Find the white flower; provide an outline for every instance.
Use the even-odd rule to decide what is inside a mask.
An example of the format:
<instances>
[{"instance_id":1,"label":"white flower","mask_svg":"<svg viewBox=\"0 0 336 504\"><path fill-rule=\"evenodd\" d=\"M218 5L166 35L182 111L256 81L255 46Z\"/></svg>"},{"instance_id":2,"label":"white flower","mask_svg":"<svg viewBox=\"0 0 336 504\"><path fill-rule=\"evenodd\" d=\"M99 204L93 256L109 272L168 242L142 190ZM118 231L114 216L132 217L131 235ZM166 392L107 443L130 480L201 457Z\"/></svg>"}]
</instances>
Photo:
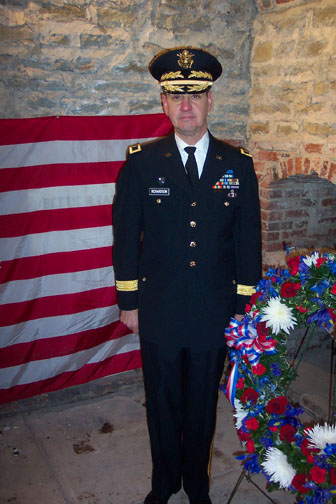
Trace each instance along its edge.
<instances>
[{"instance_id":1,"label":"white flower","mask_svg":"<svg viewBox=\"0 0 336 504\"><path fill-rule=\"evenodd\" d=\"M277 334L282 330L288 334L290 329L292 329L296 324L296 320L292 313L292 309L286 305L282 303L279 297L275 297L270 299L267 305L260 311L264 314L261 319L262 321L266 321L266 326L271 327L273 332Z\"/></svg>"},{"instance_id":2,"label":"white flower","mask_svg":"<svg viewBox=\"0 0 336 504\"><path fill-rule=\"evenodd\" d=\"M272 447L268 448L265 455L266 459L262 464L264 470L269 476L271 481L274 482L279 483L280 488L288 488L290 485L296 473L294 469L290 463L289 465L286 455L281 451L277 448Z\"/></svg>"},{"instance_id":3,"label":"white flower","mask_svg":"<svg viewBox=\"0 0 336 504\"><path fill-rule=\"evenodd\" d=\"M237 399L235 399L235 411L234 416L236 419L236 429L238 430L241 428L243 419L247 416L248 412L244 409L241 402Z\"/></svg>"},{"instance_id":4,"label":"white flower","mask_svg":"<svg viewBox=\"0 0 336 504\"><path fill-rule=\"evenodd\" d=\"M334 425L332 426L325 423L324 426L317 425L310 429L306 430L308 440L310 443L308 448L318 448L322 450L326 447L327 444L336 444L336 426Z\"/></svg>"},{"instance_id":5,"label":"white flower","mask_svg":"<svg viewBox=\"0 0 336 504\"><path fill-rule=\"evenodd\" d=\"M314 252L311 256L305 256L307 257L303 258L303 262L309 267L310 267L314 264L315 266L317 262L317 260L319 257L319 256L318 252Z\"/></svg>"}]
</instances>

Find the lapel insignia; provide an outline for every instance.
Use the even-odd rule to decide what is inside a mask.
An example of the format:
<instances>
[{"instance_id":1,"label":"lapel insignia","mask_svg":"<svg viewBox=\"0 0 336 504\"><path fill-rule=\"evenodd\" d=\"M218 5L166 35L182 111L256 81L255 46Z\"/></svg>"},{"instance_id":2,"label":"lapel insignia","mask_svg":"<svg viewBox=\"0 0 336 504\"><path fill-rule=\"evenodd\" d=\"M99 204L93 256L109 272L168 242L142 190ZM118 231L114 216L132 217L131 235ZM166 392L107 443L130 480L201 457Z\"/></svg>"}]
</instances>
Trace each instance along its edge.
<instances>
[{"instance_id":1,"label":"lapel insignia","mask_svg":"<svg viewBox=\"0 0 336 504\"><path fill-rule=\"evenodd\" d=\"M167 157L167 158L172 156L172 153L168 152L163 154L165 155L163 156Z\"/></svg>"},{"instance_id":2,"label":"lapel insignia","mask_svg":"<svg viewBox=\"0 0 336 504\"><path fill-rule=\"evenodd\" d=\"M247 149L241 148L240 149L240 153L247 156L252 157L252 155Z\"/></svg>"},{"instance_id":3,"label":"lapel insignia","mask_svg":"<svg viewBox=\"0 0 336 504\"><path fill-rule=\"evenodd\" d=\"M159 177L158 180L159 184L163 185L164 183L165 185L166 178L164 177Z\"/></svg>"},{"instance_id":4,"label":"lapel insignia","mask_svg":"<svg viewBox=\"0 0 336 504\"><path fill-rule=\"evenodd\" d=\"M211 187L216 190L231 189L239 189L239 179L235 178L234 179L233 170L227 170L227 172ZM233 197L235 196L231 196L229 197Z\"/></svg>"}]
</instances>

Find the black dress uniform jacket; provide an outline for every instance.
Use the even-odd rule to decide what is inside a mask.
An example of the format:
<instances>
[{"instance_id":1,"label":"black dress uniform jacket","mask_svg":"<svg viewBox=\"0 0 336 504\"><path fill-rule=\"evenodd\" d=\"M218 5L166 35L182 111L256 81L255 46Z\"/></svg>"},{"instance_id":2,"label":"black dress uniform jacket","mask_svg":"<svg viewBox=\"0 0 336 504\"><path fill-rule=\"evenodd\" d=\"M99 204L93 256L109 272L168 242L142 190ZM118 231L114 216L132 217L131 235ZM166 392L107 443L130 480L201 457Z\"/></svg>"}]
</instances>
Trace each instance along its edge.
<instances>
[{"instance_id":1,"label":"black dress uniform jacket","mask_svg":"<svg viewBox=\"0 0 336 504\"><path fill-rule=\"evenodd\" d=\"M245 312L245 305L261 275L260 214L257 181L251 156L247 151L232 146L210 135L209 148L200 180L196 189L191 189L173 134L167 137L142 146L135 147L119 177L114 205L113 220L115 237L114 254L114 265L119 307L124 310L139 309L139 335L144 341L204 349L220 347L224 345L224 330L232 314Z\"/></svg>"}]
</instances>

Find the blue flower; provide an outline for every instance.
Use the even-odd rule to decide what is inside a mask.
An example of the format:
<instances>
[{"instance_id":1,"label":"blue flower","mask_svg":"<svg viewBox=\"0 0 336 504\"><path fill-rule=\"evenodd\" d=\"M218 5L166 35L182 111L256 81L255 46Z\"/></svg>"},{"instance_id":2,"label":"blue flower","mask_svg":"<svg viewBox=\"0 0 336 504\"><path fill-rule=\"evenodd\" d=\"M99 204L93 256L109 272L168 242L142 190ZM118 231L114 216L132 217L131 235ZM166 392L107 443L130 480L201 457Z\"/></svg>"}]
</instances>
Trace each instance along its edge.
<instances>
[{"instance_id":1,"label":"blue flower","mask_svg":"<svg viewBox=\"0 0 336 504\"><path fill-rule=\"evenodd\" d=\"M270 437L266 436L265 437L261 437L259 441L265 446L265 450L266 449L274 445L273 441Z\"/></svg>"},{"instance_id":2,"label":"blue flower","mask_svg":"<svg viewBox=\"0 0 336 504\"><path fill-rule=\"evenodd\" d=\"M335 455L336 453L336 444L331 444L327 443L325 449L324 447L324 452L329 456Z\"/></svg>"},{"instance_id":3,"label":"blue flower","mask_svg":"<svg viewBox=\"0 0 336 504\"><path fill-rule=\"evenodd\" d=\"M282 372L279 366L279 363L277 362L271 364L271 371L274 376L281 376L282 374Z\"/></svg>"},{"instance_id":4,"label":"blue flower","mask_svg":"<svg viewBox=\"0 0 336 504\"><path fill-rule=\"evenodd\" d=\"M328 280L324 278L319 282L310 288L312 291L317 293L318 297L321 297L322 295L325 291L331 284L332 283Z\"/></svg>"},{"instance_id":5,"label":"blue flower","mask_svg":"<svg viewBox=\"0 0 336 504\"><path fill-rule=\"evenodd\" d=\"M307 324L312 324L314 321L320 327L329 329L333 326L333 322L329 313L327 309L325 307L319 310L318 310L308 317L307 322ZM321 304L323 303L318 303Z\"/></svg>"},{"instance_id":6,"label":"blue flower","mask_svg":"<svg viewBox=\"0 0 336 504\"><path fill-rule=\"evenodd\" d=\"M258 454L253 454L250 458L246 460L244 464L244 468L251 473L260 473L260 467L258 461Z\"/></svg>"}]
</instances>

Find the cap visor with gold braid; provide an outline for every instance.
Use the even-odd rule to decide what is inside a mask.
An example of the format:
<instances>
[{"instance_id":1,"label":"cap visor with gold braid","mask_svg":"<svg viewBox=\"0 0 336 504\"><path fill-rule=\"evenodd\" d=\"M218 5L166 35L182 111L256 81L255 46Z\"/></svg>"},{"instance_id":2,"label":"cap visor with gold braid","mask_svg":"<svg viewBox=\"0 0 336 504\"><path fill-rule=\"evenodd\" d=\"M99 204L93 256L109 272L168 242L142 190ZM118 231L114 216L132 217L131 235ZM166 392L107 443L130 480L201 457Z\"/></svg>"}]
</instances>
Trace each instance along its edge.
<instances>
[{"instance_id":1,"label":"cap visor with gold braid","mask_svg":"<svg viewBox=\"0 0 336 504\"><path fill-rule=\"evenodd\" d=\"M202 93L209 90L215 80L222 74L222 67L217 59L205 50L189 47L178 47L161 52L153 58L149 65L149 70L153 77L157 80L161 87L163 92L178 94L189 94Z\"/></svg>"}]
</instances>

